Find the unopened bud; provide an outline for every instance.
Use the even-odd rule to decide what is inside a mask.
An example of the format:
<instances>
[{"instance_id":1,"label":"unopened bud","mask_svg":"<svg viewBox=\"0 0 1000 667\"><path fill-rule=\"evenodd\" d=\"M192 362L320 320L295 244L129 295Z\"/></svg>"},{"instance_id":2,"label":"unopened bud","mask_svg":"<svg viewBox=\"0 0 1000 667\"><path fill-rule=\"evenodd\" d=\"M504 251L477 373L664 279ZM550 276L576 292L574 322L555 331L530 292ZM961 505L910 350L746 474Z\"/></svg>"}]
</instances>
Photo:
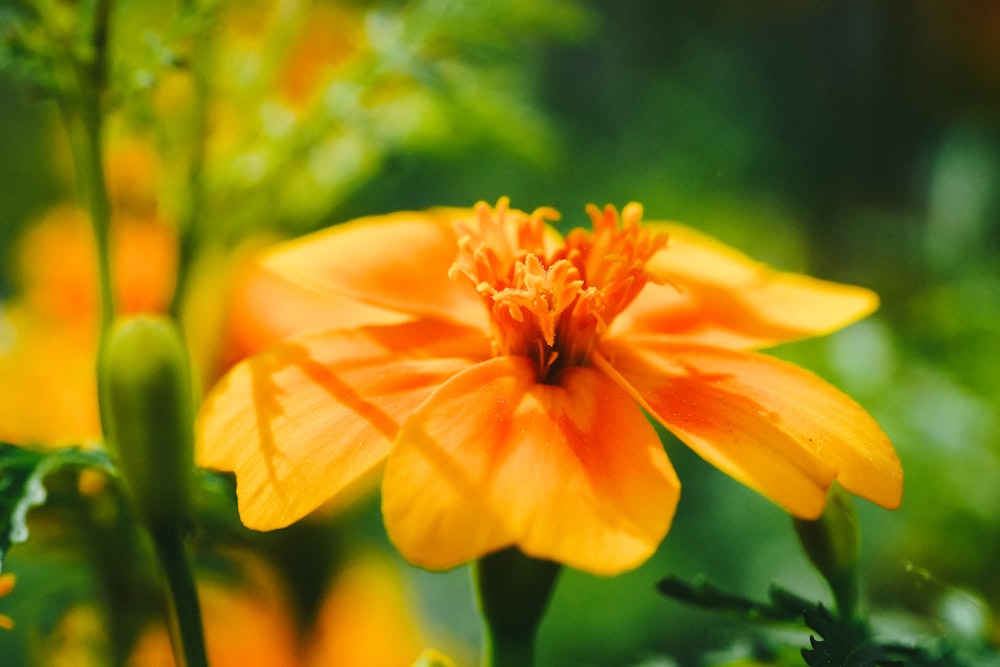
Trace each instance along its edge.
<instances>
[{"instance_id":1,"label":"unopened bud","mask_svg":"<svg viewBox=\"0 0 1000 667\"><path fill-rule=\"evenodd\" d=\"M170 320L158 316L140 315L121 319L112 326L102 353L100 372L102 410L105 433L139 517L152 530L186 530L190 525L193 513L194 449L193 423L194 409L191 375L187 350L179 330Z\"/></svg>"}]
</instances>

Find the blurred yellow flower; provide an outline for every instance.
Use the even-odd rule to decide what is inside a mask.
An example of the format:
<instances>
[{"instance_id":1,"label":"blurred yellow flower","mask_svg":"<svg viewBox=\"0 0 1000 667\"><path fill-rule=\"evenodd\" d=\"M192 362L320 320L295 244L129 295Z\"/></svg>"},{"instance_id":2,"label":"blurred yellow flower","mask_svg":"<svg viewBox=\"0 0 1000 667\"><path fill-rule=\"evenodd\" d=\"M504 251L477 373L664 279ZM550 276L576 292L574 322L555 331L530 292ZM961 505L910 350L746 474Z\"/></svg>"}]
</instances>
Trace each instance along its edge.
<instances>
[{"instance_id":1,"label":"blurred yellow flower","mask_svg":"<svg viewBox=\"0 0 1000 667\"><path fill-rule=\"evenodd\" d=\"M292 523L386 464L382 485L383 513L389 536L408 560L429 568L449 568L507 546L595 573L612 574L636 566L651 555L669 528L681 488L646 411L707 460L800 518L819 516L831 481L888 508L900 503L903 473L891 444L873 419L851 399L805 370L749 349L835 330L873 311L878 298L867 290L769 270L721 244L681 226L659 223L640 226L641 207L589 209L594 231L575 229L564 238L546 223L558 217L550 208L527 214L499 206L388 215L351 222L281 246L264 258L264 269L302 287L311 306L318 294L376 309L376 321L366 326L349 307L347 327L338 327L331 308L328 329L295 337L237 365L206 400L199 421L199 459L205 466L236 471L241 519L252 528L271 529ZM385 311L406 316L408 321L387 325L380 319Z\"/></svg>"}]
</instances>

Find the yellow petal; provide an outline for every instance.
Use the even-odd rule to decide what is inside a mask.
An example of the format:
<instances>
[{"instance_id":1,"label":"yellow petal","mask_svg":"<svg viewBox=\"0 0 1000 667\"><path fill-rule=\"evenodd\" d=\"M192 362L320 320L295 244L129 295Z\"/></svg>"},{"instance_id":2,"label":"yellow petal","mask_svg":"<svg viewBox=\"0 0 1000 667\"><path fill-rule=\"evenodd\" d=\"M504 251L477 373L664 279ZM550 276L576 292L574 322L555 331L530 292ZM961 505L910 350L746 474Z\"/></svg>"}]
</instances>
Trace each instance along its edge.
<instances>
[{"instance_id":1,"label":"yellow petal","mask_svg":"<svg viewBox=\"0 0 1000 667\"><path fill-rule=\"evenodd\" d=\"M383 512L389 535L404 556L420 567L449 568L512 544L530 556L553 560L597 574L614 574L639 565L652 554L668 530L679 494L679 484L655 432L632 399L601 373L580 366L563 372L557 385L536 384L532 362L520 357L499 357L473 367L448 381L405 423L388 461L383 486Z\"/></svg>"},{"instance_id":2,"label":"yellow petal","mask_svg":"<svg viewBox=\"0 0 1000 667\"><path fill-rule=\"evenodd\" d=\"M873 312L878 306L878 296L864 288L826 281L799 274L776 271L713 239L681 225L661 224L650 225L669 234L667 247L651 258L646 268L664 283L650 284L614 323L612 332L671 334L690 341L741 349L766 346L830 332L843 327Z\"/></svg>"},{"instance_id":3,"label":"yellow petal","mask_svg":"<svg viewBox=\"0 0 1000 667\"><path fill-rule=\"evenodd\" d=\"M448 320L488 330L487 314L476 292L465 281L452 281L447 274L458 252L457 239L450 220L472 214L465 209L441 209L429 212L406 212L366 218L335 226L284 244L264 259L265 266L283 276L312 288L348 297L375 306L418 316Z\"/></svg>"},{"instance_id":4,"label":"yellow petal","mask_svg":"<svg viewBox=\"0 0 1000 667\"><path fill-rule=\"evenodd\" d=\"M489 354L488 342L475 330L426 321L392 326L323 333L292 339L238 365L221 381L203 405L197 424L197 459L200 466L235 471L240 513L244 523L254 529L274 529L292 523L353 484L384 459L402 421L439 383Z\"/></svg>"},{"instance_id":5,"label":"yellow petal","mask_svg":"<svg viewBox=\"0 0 1000 667\"><path fill-rule=\"evenodd\" d=\"M665 341L644 340L630 345L608 341L600 353L633 389L658 420L703 457L738 480L762 493L798 517L815 518L822 512L828 486L835 477L848 491L891 509L899 505L902 492L902 469L890 441L872 417L852 399L803 368L759 354Z\"/></svg>"}]
</instances>

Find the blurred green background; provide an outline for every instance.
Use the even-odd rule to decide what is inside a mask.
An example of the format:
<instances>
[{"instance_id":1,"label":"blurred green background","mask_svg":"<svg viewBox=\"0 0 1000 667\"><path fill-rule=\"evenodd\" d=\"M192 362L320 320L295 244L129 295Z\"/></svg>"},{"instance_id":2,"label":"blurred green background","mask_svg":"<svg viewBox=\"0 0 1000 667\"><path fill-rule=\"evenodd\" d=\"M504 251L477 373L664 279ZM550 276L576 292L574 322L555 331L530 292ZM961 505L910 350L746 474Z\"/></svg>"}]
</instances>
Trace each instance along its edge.
<instances>
[{"instance_id":1,"label":"blurred green background","mask_svg":"<svg viewBox=\"0 0 1000 667\"><path fill-rule=\"evenodd\" d=\"M865 604L879 628L905 642L937 637L973 644L1000 643L996 612L1000 598L1000 274L1000 4L985 0L886 2L871 0L776 0L759 4L726 0L588 0L567 29L520 43L514 22L513 50L500 53L520 71L523 100L537 111L522 143L518 117L494 108L460 143L392 147L311 226L395 210L490 201L507 194L518 209L555 205L567 225L585 224L584 204L642 202L648 219L682 220L782 269L871 287L883 298L878 314L834 335L773 350L837 384L875 415L897 446L907 476L903 506L893 513L861 502ZM665 435L666 446L684 486L675 524L656 557L636 571L611 580L566 571L541 630L540 665L670 665L656 657L670 654L680 665L713 664L767 653L766 632L658 596L654 584L667 574L704 575L732 590L763 598L770 581L823 600L828 595L796 546L789 520L779 509L718 472ZM63 140L51 102L34 97L9 75L0 74L0 257L6 257L20 231L55 201L71 195L71 187L57 165ZM426 627L473 647L479 634L465 569L442 575L408 570L409 583ZM385 548L375 501L350 512L335 533ZM7 569L30 570L31 551L12 550ZM5 262L0 296L15 292Z\"/></svg>"}]
</instances>

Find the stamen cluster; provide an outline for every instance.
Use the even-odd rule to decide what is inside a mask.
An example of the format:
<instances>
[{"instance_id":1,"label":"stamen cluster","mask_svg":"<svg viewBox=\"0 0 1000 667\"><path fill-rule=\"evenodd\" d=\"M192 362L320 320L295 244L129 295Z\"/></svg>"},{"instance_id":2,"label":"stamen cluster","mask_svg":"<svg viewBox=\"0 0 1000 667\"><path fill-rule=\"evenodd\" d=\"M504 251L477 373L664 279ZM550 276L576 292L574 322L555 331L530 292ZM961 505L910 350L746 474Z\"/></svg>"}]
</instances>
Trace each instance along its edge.
<instances>
[{"instance_id":1,"label":"stamen cluster","mask_svg":"<svg viewBox=\"0 0 1000 667\"><path fill-rule=\"evenodd\" d=\"M504 197L494 209L482 203L477 206L475 220L456 224L459 240L459 254L449 273L453 280L462 275L471 280L489 310L493 327L493 354L523 356L534 360L540 382L552 379L559 369L574 365L586 365L599 337L652 278L644 267L651 256L666 246L666 235L649 233L640 226L642 208L636 204L627 205L620 217L615 207L588 207L594 231L576 228L563 240L546 224L560 217L554 209L540 208L529 215L509 209L509 201Z\"/></svg>"}]
</instances>

